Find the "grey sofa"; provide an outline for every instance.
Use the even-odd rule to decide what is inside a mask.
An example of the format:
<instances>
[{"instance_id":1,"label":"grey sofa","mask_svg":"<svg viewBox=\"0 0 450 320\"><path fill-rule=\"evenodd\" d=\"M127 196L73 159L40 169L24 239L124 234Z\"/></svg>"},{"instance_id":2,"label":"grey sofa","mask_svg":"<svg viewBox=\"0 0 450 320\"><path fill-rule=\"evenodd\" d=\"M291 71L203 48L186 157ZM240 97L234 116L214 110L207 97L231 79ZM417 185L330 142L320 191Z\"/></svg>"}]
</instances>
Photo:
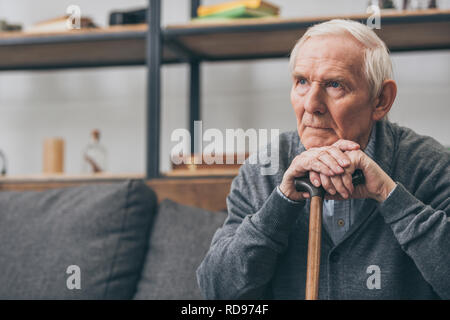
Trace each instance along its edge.
<instances>
[{"instance_id":1,"label":"grey sofa","mask_svg":"<svg viewBox=\"0 0 450 320\"><path fill-rule=\"evenodd\" d=\"M167 199L158 204L155 193L141 179L117 183L89 185L43 191L28 191L24 192L8 191L0 192L0 299L198 299L202 299L196 280L195 271L208 249L215 230L221 226L226 216L226 212L210 212L200 209L181 205Z\"/></svg>"}]
</instances>

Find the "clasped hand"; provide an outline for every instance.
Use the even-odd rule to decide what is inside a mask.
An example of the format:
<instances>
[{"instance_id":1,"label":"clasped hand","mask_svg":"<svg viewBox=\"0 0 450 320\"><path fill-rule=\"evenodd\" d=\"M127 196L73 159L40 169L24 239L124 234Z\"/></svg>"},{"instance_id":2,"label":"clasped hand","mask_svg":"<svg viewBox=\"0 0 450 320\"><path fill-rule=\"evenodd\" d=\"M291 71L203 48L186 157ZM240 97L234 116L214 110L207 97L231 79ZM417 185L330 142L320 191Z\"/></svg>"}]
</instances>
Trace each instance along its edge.
<instances>
[{"instance_id":1,"label":"clasped hand","mask_svg":"<svg viewBox=\"0 0 450 320\"><path fill-rule=\"evenodd\" d=\"M294 178L306 176L309 171L309 178L312 184L317 187L322 186L327 193L324 199L341 200L355 198L369 198L374 199L379 202L383 202L394 188L396 183L383 171L383 169L360 149L360 145L351 141L341 139L332 145L318 148L311 148L295 157L291 164L284 174L280 187L281 192L291 200L298 201L309 197L309 193L299 192L295 191ZM365 178L365 184L354 187L352 183L352 175L356 169L360 169L363 173Z\"/></svg>"}]
</instances>

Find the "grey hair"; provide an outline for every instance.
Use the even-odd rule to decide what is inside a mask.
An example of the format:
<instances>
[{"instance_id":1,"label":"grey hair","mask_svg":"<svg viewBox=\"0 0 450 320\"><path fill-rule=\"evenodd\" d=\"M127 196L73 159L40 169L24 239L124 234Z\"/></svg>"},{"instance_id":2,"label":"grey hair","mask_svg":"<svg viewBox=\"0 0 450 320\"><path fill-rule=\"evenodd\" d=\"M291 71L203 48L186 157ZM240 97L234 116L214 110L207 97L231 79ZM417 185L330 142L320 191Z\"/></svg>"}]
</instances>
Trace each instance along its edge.
<instances>
[{"instance_id":1,"label":"grey hair","mask_svg":"<svg viewBox=\"0 0 450 320\"><path fill-rule=\"evenodd\" d=\"M371 90L370 95L371 99L378 97L381 92L383 81L393 78L393 72L392 63L390 58L388 49L384 42L378 37L374 31L367 26L361 23L355 21L338 19L335 19L312 26L306 32L298 41L291 52L290 59L290 71L294 72L295 63L299 49L305 41L314 36L335 35L341 35L349 33L361 43L365 47L364 60L365 67L364 70L365 76Z\"/></svg>"}]
</instances>

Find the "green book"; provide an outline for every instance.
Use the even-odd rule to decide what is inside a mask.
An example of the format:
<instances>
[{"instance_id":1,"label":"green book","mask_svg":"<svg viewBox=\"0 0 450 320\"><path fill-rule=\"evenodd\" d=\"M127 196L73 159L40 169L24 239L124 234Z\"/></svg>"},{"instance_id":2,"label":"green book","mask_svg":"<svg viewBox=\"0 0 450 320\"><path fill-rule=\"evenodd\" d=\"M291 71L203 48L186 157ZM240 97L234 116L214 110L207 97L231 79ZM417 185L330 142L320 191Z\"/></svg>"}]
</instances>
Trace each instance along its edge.
<instances>
[{"instance_id":1,"label":"green book","mask_svg":"<svg viewBox=\"0 0 450 320\"><path fill-rule=\"evenodd\" d=\"M224 20L232 19L247 18L272 17L276 16L272 11L266 10L262 8L256 9L248 8L244 5L208 15L192 19L192 21L198 21L213 20L220 19L218 20L226 19Z\"/></svg>"}]
</instances>

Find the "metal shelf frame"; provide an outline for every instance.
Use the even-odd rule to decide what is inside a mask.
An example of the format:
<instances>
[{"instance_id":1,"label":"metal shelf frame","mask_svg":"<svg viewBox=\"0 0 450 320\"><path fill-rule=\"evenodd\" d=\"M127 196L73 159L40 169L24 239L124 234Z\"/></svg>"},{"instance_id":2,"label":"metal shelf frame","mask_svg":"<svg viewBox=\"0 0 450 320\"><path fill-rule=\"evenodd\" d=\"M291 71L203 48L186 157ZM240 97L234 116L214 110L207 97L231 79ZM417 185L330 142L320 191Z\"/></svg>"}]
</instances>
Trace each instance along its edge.
<instances>
[{"instance_id":1,"label":"metal shelf frame","mask_svg":"<svg viewBox=\"0 0 450 320\"><path fill-rule=\"evenodd\" d=\"M164 39L160 21L161 11L161 0L149 0L148 14L147 15L149 28L148 29L147 52L148 85L147 104L147 162L146 175L147 179L157 178L161 178L159 161L160 153L160 134L161 130L160 126L161 112L161 79L160 70L163 62L162 51L164 44ZM189 110L189 126L191 134L191 148L194 153L195 144L194 137L194 122L201 119L201 79L200 60L193 55L174 41L172 41L172 47L178 50L181 54L181 60L189 62L190 72L190 87ZM197 8L201 5L201 0L191 0L191 18L197 17Z\"/></svg>"}]
</instances>

